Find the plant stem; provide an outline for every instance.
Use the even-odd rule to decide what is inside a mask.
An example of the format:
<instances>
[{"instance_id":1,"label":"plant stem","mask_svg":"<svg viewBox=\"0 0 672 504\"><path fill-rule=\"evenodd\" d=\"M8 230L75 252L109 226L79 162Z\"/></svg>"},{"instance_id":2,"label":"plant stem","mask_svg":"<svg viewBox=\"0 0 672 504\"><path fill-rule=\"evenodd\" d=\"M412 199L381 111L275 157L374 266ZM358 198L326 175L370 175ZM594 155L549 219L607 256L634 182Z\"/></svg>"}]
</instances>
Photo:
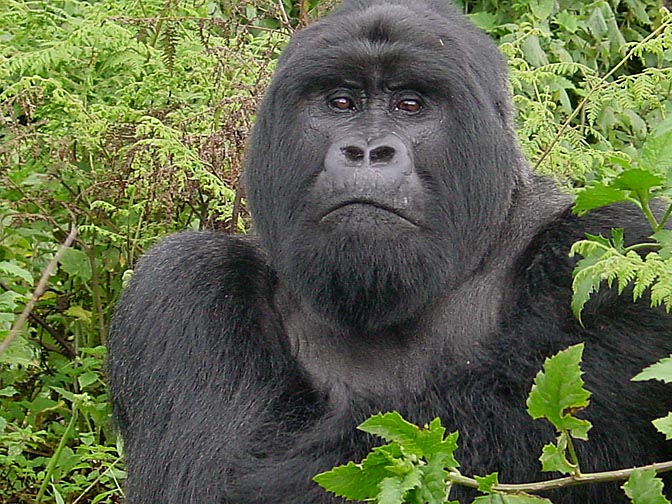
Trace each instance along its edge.
<instances>
[{"instance_id":1,"label":"plant stem","mask_svg":"<svg viewBox=\"0 0 672 504\"><path fill-rule=\"evenodd\" d=\"M50 482L53 473L58 463L61 454L67 442L70 438L77 420L78 407L76 403L73 403L72 408L72 415L67 427L60 440L59 444L51 458L47 467L45 476L35 500L36 504L40 502L44 496L46 489Z\"/></svg>"},{"instance_id":2,"label":"plant stem","mask_svg":"<svg viewBox=\"0 0 672 504\"><path fill-rule=\"evenodd\" d=\"M591 483L598 483L627 480L633 472L652 469L659 473L672 471L672 461L665 462L627 469L594 473L586 473L540 482L535 482L519 484L499 484L492 487L493 491L507 493L518 493L523 492L532 494L555 489ZM473 479L462 475L456 472L450 472L448 478L449 482L471 488L478 488L478 483Z\"/></svg>"}]
</instances>

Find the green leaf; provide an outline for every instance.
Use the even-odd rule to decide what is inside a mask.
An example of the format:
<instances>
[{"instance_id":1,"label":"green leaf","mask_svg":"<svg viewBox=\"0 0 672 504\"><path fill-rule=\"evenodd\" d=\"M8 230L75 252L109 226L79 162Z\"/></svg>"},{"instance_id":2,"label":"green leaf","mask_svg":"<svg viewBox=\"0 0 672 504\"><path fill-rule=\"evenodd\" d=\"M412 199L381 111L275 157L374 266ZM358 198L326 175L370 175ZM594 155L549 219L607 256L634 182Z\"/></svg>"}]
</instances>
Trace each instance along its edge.
<instances>
[{"instance_id":1,"label":"green leaf","mask_svg":"<svg viewBox=\"0 0 672 504\"><path fill-rule=\"evenodd\" d=\"M657 419L652 422L656 429L660 432L666 436L666 440L672 440L672 412L665 417Z\"/></svg>"},{"instance_id":2,"label":"green leaf","mask_svg":"<svg viewBox=\"0 0 672 504\"><path fill-rule=\"evenodd\" d=\"M81 388L84 388L94 383L98 380L99 376L96 372L83 372L80 376L76 377Z\"/></svg>"},{"instance_id":3,"label":"green leaf","mask_svg":"<svg viewBox=\"0 0 672 504\"><path fill-rule=\"evenodd\" d=\"M478 476L474 476L474 478L478 483L478 490L483 493L492 493L492 487L499 484L498 474L499 473L495 472L483 477Z\"/></svg>"},{"instance_id":4,"label":"green leaf","mask_svg":"<svg viewBox=\"0 0 672 504\"><path fill-rule=\"evenodd\" d=\"M539 39L536 35L529 35L524 41L521 46L523 52L526 60L536 67L540 67L548 64L549 63L547 55L541 47Z\"/></svg>"},{"instance_id":5,"label":"green leaf","mask_svg":"<svg viewBox=\"0 0 672 504\"><path fill-rule=\"evenodd\" d=\"M68 248L60 259L59 262L63 270L71 276L80 278L84 281L90 280L92 276L92 272L90 262L88 257L84 252L72 248Z\"/></svg>"},{"instance_id":6,"label":"green leaf","mask_svg":"<svg viewBox=\"0 0 672 504\"><path fill-rule=\"evenodd\" d=\"M490 495L478 497L473 501L473 504L548 504L552 504L550 500L541 497L521 494L490 494Z\"/></svg>"},{"instance_id":7,"label":"green leaf","mask_svg":"<svg viewBox=\"0 0 672 504\"><path fill-rule=\"evenodd\" d=\"M535 0L530 2L530 7L534 15L537 19L544 20L550 17L553 9L554 4L554 0Z\"/></svg>"},{"instance_id":8,"label":"green leaf","mask_svg":"<svg viewBox=\"0 0 672 504\"><path fill-rule=\"evenodd\" d=\"M374 498L378 493L379 489L378 486L383 480L388 473L384 470L381 478L379 474L363 471L362 466L350 461L348 464L337 467L329 471L318 474L312 479L326 490L340 497L352 500L365 500Z\"/></svg>"},{"instance_id":9,"label":"green leaf","mask_svg":"<svg viewBox=\"0 0 672 504\"><path fill-rule=\"evenodd\" d=\"M422 486L418 488L415 492L416 501L431 504L444 504L447 488L446 484L448 473L444 468L444 464L440 457L432 457L426 465L420 466L423 475L422 482Z\"/></svg>"},{"instance_id":10,"label":"green leaf","mask_svg":"<svg viewBox=\"0 0 672 504\"><path fill-rule=\"evenodd\" d=\"M585 214L589 211L597 208L627 200L628 193L624 190L612 187L602 182L596 182L586 187L578 192L573 210L576 214L580 216Z\"/></svg>"},{"instance_id":11,"label":"green leaf","mask_svg":"<svg viewBox=\"0 0 672 504\"><path fill-rule=\"evenodd\" d=\"M379 504L403 504L405 497L409 491L420 486L422 481L422 472L419 466L415 466L410 472L403 476L385 478L380 484L380 491L377 496Z\"/></svg>"},{"instance_id":12,"label":"green leaf","mask_svg":"<svg viewBox=\"0 0 672 504\"><path fill-rule=\"evenodd\" d=\"M651 171L655 173L662 173L667 175L668 183L672 182L672 118L671 116L657 126L652 135L648 136L641 150L641 154L638 165L641 169Z\"/></svg>"},{"instance_id":13,"label":"green leaf","mask_svg":"<svg viewBox=\"0 0 672 504\"><path fill-rule=\"evenodd\" d=\"M669 357L665 358L654 364L646 368L641 372L631 379L634 381L660 380L665 383L672 383L672 354Z\"/></svg>"},{"instance_id":14,"label":"green leaf","mask_svg":"<svg viewBox=\"0 0 672 504\"><path fill-rule=\"evenodd\" d=\"M615 178L611 185L617 189L629 190L640 196L643 201L648 201L650 197L649 193L652 188L662 186L665 182L665 178L661 176L644 169L629 169L624 171Z\"/></svg>"},{"instance_id":15,"label":"green leaf","mask_svg":"<svg viewBox=\"0 0 672 504\"><path fill-rule=\"evenodd\" d=\"M415 425L407 421L397 412L390 412L375 415L363 422L358 428L365 432L379 436L388 441L398 442L404 453L421 457L439 456L446 467L455 468L459 466L453 454L457 447L458 432L445 436L445 429L438 418L434 419L425 429L421 429Z\"/></svg>"},{"instance_id":16,"label":"green leaf","mask_svg":"<svg viewBox=\"0 0 672 504\"><path fill-rule=\"evenodd\" d=\"M670 501L665 498L662 493L663 487L663 483L661 479L657 477L654 469L634 471L630 476L628 480L622 487L626 494L631 500L633 504L670 504Z\"/></svg>"},{"instance_id":17,"label":"green leaf","mask_svg":"<svg viewBox=\"0 0 672 504\"><path fill-rule=\"evenodd\" d=\"M379 486L385 478L393 477L394 473L389 470L390 466L394 466L397 462L403 462L401 450L396 443L375 447L359 465L352 462L315 476L313 480L327 490L339 496L355 500L364 500L376 498L380 490Z\"/></svg>"},{"instance_id":18,"label":"green leaf","mask_svg":"<svg viewBox=\"0 0 672 504\"><path fill-rule=\"evenodd\" d=\"M33 284L33 277L29 271L21 267L15 263L6 261L0 261L0 272L16 277L20 278L26 282L31 285Z\"/></svg>"},{"instance_id":19,"label":"green leaf","mask_svg":"<svg viewBox=\"0 0 672 504\"><path fill-rule=\"evenodd\" d=\"M591 426L588 421L579 419L572 416L575 412L584 408L589 405L590 392L583 387L584 383L581 377L582 373L580 366L584 345L578 344L559 352L554 356L545 360L543 368L537 375L527 401L528 412L533 419L545 418L553 424L558 431L567 431L574 437L581 439L587 439L587 432Z\"/></svg>"},{"instance_id":20,"label":"green leaf","mask_svg":"<svg viewBox=\"0 0 672 504\"><path fill-rule=\"evenodd\" d=\"M672 230L664 229L653 234L652 237L662 246L658 252L662 260L666 260L672 257Z\"/></svg>"},{"instance_id":21,"label":"green leaf","mask_svg":"<svg viewBox=\"0 0 672 504\"><path fill-rule=\"evenodd\" d=\"M544 446L540 460L542 464L542 471L547 472L559 472L565 474L569 474L574 472L576 467L567 460L565 453L566 453L567 443L566 435L563 434L559 437L557 446L553 444L548 444Z\"/></svg>"}]
</instances>

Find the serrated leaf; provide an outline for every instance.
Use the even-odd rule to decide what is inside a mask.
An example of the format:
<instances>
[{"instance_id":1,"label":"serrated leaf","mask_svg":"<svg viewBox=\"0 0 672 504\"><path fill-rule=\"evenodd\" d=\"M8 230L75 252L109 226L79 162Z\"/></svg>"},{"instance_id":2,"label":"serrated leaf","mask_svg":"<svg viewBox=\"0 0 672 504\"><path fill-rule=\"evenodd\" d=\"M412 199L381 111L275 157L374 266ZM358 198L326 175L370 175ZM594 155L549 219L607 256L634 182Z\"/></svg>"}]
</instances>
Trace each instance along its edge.
<instances>
[{"instance_id":1,"label":"serrated leaf","mask_svg":"<svg viewBox=\"0 0 672 504\"><path fill-rule=\"evenodd\" d=\"M657 419L652 422L658 431L665 435L667 441L672 440L672 412L665 417Z\"/></svg>"},{"instance_id":2,"label":"serrated leaf","mask_svg":"<svg viewBox=\"0 0 672 504\"><path fill-rule=\"evenodd\" d=\"M490 495L478 497L473 501L473 504L547 504L553 504L550 500L538 496L519 494L490 494Z\"/></svg>"},{"instance_id":3,"label":"serrated leaf","mask_svg":"<svg viewBox=\"0 0 672 504\"><path fill-rule=\"evenodd\" d=\"M665 184L665 177L656 174L644 169L637 168L624 171L615 178L611 184L613 188L631 191L638 195L644 201L650 200L650 192L652 188L659 187Z\"/></svg>"},{"instance_id":4,"label":"serrated leaf","mask_svg":"<svg viewBox=\"0 0 672 504\"><path fill-rule=\"evenodd\" d=\"M631 379L634 381L645 381L654 379L659 380L665 383L672 383L672 354L669 357L665 358L654 364L646 368L641 372Z\"/></svg>"},{"instance_id":5,"label":"serrated leaf","mask_svg":"<svg viewBox=\"0 0 672 504\"><path fill-rule=\"evenodd\" d=\"M379 504L403 504L405 497L409 491L418 487L422 482L422 473L419 466L415 466L410 472L403 476L385 478L379 485L380 489L377 498Z\"/></svg>"},{"instance_id":6,"label":"serrated leaf","mask_svg":"<svg viewBox=\"0 0 672 504\"><path fill-rule=\"evenodd\" d=\"M374 415L361 424L358 428L365 432L379 436L388 441L397 442L406 454L429 458L435 456L439 456L446 467L454 468L459 466L453 454L457 447L458 432L445 435L445 429L438 418L434 419L425 429L421 429L415 425L407 421L397 412L389 412L387 413Z\"/></svg>"},{"instance_id":7,"label":"serrated leaf","mask_svg":"<svg viewBox=\"0 0 672 504\"><path fill-rule=\"evenodd\" d=\"M358 426L358 429L368 433L376 435L389 442L398 442L403 448L405 452L419 456L423 455L422 449L416 445L416 440L420 430L418 427L404 419L398 412L395 411L382 414L382 413L374 415Z\"/></svg>"},{"instance_id":8,"label":"serrated leaf","mask_svg":"<svg viewBox=\"0 0 672 504\"><path fill-rule=\"evenodd\" d=\"M478 491L485 493L492 493L492 487L499 484L498 475L499 473L495 472L490 474L483 477L478 476L474 476L474 478L478 484Z\"/></svg>"},{"instance_id":9,"label":"serrated leaf","mask_svg":"<svg viewBox=\"0 0 672 504\"><path fill-rule=\"evenodd\" d=\"M314 481L327 490L339 496L354 500L364 500L376 498L380 490L379 486L385 478L394 477L394 473L389 471L390 466L394 466L397 462L402 460L402 453L397 443L393 443L374 448L359 465L352 462L312 477Z\"/></svg>"},{"instance_id":10,"label":"serrated leaf","mask_svg":"<svg viewBox=\"0 0 672 504\"><path fill-rule=\"evenodd\" d=\"M552 444L548 444L543 447L542 454L539 459L542 465L542 471L547 472L559 472L565 474L573 473L576 468L566 459L566 437L563 443L561 438L558 442L558 446Z\"/></svg>"},{"instance_id":11,"label":"serrated leaf","mask_svg":"<svg viewBox=\"0 0 672 504\"><path fill-rule=\"evenodd\" d=\"M586 187L578 192L573 210L574 213L580 216L591 210L615 203L625 201L628 195L627 191L615 188L600 182L596 182Z\"/></svg>"},{"instance_id":12,"label":"serrated leaf","mask_svg":"<svg viewBox=\"0 0 672 504\"><path fill-rule=\"evenodd\" d=\"M662 493L663 487L663 483L661 479L657 477L654 469L634 471L630 476L628 480L622 487L626 494L631 500L633 504L670 504L670 501L665 498Z\"/></svg>"},{"instance_id":13,"label":"serrated leaf","mask_svg":"<svg viewBox=\"0 0 672 504\"><path fill-rule=\"evenodd\" d=\"M444 468L444 464L438 456L429 460L426 465L420 467L422 474L422 485L416 491L416 501L431 504L443 504L446 497L446 484L448 473Z\"/></svg>"},{"instance_id":14,"label":"serrated leaf","mask_svg":"<svg viewBox=\"0 0 672 504\"><path fill-rule=\"evenodd\" d=\"M533 419L545 418L553 424L558 431L568 430L572 436L581 439L586 439L590 425L588 421L575 418L572 413L588 406L591 393L583 387L584 383L581 377L582 373L580 366L584 345L579 344L568 348L545 360L542 370L537 375L527 401L527 408L530 415Z\"/></svg>"},{"instance_id":15,"label":"serrated leaf","mask_svg":"<svg viewBox=\"0 0 672 504\"><path fill-rule=\"evenodd\" d=\"M365 472L360 465L350 462L348 464L337 467L329 471L318 474L312 479L326 490L340 497L352 500L365 500L375 498L379 491L378 486L389 473L383 469L382 476L373 472Z\"/></svg>"}]
</instances>

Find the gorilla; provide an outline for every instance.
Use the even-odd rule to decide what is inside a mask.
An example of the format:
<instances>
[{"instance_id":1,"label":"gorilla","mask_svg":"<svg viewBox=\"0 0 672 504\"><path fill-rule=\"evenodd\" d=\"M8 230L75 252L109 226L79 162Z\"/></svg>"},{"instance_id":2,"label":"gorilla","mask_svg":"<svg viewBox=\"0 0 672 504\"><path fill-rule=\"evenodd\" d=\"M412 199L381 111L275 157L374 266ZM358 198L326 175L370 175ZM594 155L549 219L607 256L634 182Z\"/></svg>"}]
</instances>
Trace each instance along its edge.
<instances>
[{"instance_id":1,"label":"gorilla","mask_svg":"<svg viewBox=\"0 0 672 504\"><path fill-rule=\"evenodd\" d=\"M627 238L640 241L650 234L646 221L625 207L609 207L580 218L571 213L571 200L530 170L517 145L505 63L492 40L469 23L447 0L347 0L330 15L297 33L284 51L259 110L246 155L246 185L256 230L253 236L235 237L213 232L187 232L168 238L143 257L115 312L109 344L109 380L115 416L125 443L127 503L246 503L310 504L342 502L311 481L315 474L366 455L380 441L354 428L373 413L395 410L419 425L439 416L447 429L461 432L457 457L465 475L499 472L501 482L526 482L544 479L538 459L543 445L555 439L551 425L528 417L524 402L545 357L578 342L585 342L583 369L593 402L582 415L595 423L589 441L577 443L584 471L610 470L672 459L672 447L649 423L672 409L672 390L661 383L633 383L629 379L643 368L672 352L672 317L605 288L587 304L581 324L570 311L573 260L567 256L571 244L589 233L608 233L612 227L624 227ZM573 487L548 494L556 504L626 503L618 483ZM468 503L474 492L456 487L450 497Z\"/></svg>"}]
</instances>

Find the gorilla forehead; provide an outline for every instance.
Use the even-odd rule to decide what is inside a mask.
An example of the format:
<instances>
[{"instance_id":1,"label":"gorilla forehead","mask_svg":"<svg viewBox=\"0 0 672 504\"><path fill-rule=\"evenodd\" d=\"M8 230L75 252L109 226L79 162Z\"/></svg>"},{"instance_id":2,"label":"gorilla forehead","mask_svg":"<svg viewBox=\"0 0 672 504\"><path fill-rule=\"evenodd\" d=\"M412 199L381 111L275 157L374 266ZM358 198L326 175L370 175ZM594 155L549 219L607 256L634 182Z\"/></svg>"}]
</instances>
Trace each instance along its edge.
<instances>
[{"instance_id":1,"label":"gorilla forehead","mask_svg":"<svg viewBox=\"0 0 672 504\"><path fill-rule=\"evenodd\" d=\"M298 96L313 90L340 86L352 82L363 88L384 84L388 88L409 88L445 96L463 90L465 95L476 87L486 86L500 94L506 92L506 71L502 57L492 41L447 4L400 1L397 5L381 5L376 1L347 3L331 15L295 35L280 60L275 80L292 86L287 91ZM300 78L282 78L282 74L295 75L297 68L301 69ZM352 15L353 9L363 9L356 17ZM438 12L438 4L443 9Z\"/></svg>"}]
</instances>

